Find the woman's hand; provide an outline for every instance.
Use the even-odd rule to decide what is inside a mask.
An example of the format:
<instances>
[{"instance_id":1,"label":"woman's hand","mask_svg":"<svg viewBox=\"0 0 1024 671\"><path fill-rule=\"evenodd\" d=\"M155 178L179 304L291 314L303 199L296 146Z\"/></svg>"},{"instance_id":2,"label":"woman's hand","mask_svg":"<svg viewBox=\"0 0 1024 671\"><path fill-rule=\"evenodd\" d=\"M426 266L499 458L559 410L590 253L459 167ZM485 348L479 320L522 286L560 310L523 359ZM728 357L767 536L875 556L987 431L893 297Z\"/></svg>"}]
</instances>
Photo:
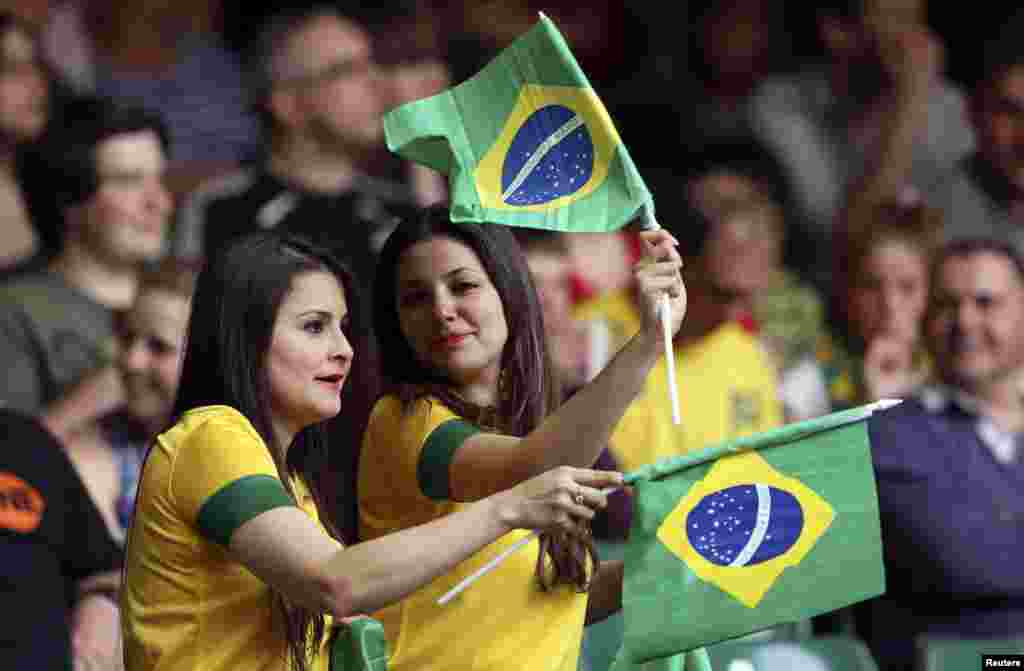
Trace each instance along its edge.
<instances>
[{"instance_id":1,"label":"woman's hand","mask_svg":"<svg viewBox=\"0 0 1024 671\"><path fill-rule=\"evenodd\" d=\"M607 496L601 489L622 486L622 474L617 472L592 470L561 466L525 481L510 489L495 495L499 500L499 515L503 522L511 528L523 528L543 531L557 530L578 536L589 534L588 522L594 517L596 510L604 508L607 504Z\"/></svg>"},{"instance_id":2,"label":"woman's hand","mask_svg":"<svg viewBox=\"0 0 1024 671\"><path fill-rule=\"evenodd\" d=\"M900 398L909 394L924 381L923 371L914 365L914 344L902 339L886 335L877 337L868 345L863 364L866 400L873 401L885 398Z\"/></svg>"},{"instance_id":3,"label":"woman's hand","mask_svg":"<svg viewBox=\"0 0 1024 671\"><path fill-rule=\"evenodd\" d=\"M676 249L677 240L665 230L642 231L641 238L644 249L644 258L636 265L634 274L641 310L642 324L640 334L651 345L660 348L662 339L662 328L659 311L660 298L667 293L669 299L671 318L670 330L673 336L678 332L686 311L687 297L681 274L682 260Z\"/></svg>"}]
</instances>

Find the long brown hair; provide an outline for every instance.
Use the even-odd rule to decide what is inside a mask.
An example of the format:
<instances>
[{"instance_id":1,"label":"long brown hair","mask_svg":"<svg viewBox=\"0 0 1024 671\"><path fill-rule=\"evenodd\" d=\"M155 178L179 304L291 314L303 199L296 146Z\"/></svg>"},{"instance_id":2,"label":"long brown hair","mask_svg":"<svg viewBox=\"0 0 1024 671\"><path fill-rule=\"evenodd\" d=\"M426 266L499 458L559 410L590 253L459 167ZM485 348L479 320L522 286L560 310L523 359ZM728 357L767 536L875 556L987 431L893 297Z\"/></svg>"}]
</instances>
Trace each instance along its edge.
<instances>
[{"instance_id":1,"label":"long brown hair","mask_svg":"<svg viewBox=\"0 0 1024 671\"><path fill-rule=\"evenodd\" d=\"M174 422L192 408L210 405L228 405L244 415L265 441L287 493L295 499L292 478L298 476L311 492L320 520L331 536L343 543L345 530L331 501L330 479L339 475L332 471L324 422L305 427L296 436L291 446L277 446L272 428L265 355L271 344L273 328L280 307L296 276L311 272L328 272L336 277L344 289L354 330L359 327L360 308L352 277L348 270L328 253L295 236L267 232L248 235L231 243L200 272L194 295L180 384L172 415ZM326 631L325 616L292 603L282 594L271 588L273 606L283 625L286 647L296 670L308 671L310 651L316 650Z\"/></svg>"},{"instance_id":2,"label":"long brown hair","mask_svg":"<svg viewBox=\"0 0 1024 671\"><path fill-rule=\"evenodd\" d=\"M864 267L870 256L882 245L892 242L900 242L921 255L923 266L927 269L940 244L943 216L941 211L922 202L904 203L897 201L886 201L861 208L847 213L847 225L840 238L842 242L839 261L837 265L835 287L831 300L831 308L835 322L839 324L850 324L847 307L850 289L861 281Z\"/></svg>"},{"instance_id":3,"label":"long brown hair","mask_svg":"<svg viewBox=\"0 0 1024 671\"><path fill-rule=\"evenodd\" d=\"M389 391L400 399L407 409L416 401L433 397L460 416L484 429L519 437L529 435L561 402L562 394L546 344L540 303L525 258L511 233L503 226L450 222L447 208L436 206L427 209L417 218L402 222L391 234L381 252L375 284L374 327L379 339L382 375ZM397 298L397 271L402 254L413 245L439 237L448 237L466 246L476 254L500 297L508 329L508 337L502 353L498 400L494 407L480 407L457 395L445 374L420 361L400 329ZM588 556L596 569L598 559L593 542L547 532L541 535L536 574L543 589L566 583L585 591L589 585ZM544 557L550 558L550 573Z\"/></svg>"}]
</instances>

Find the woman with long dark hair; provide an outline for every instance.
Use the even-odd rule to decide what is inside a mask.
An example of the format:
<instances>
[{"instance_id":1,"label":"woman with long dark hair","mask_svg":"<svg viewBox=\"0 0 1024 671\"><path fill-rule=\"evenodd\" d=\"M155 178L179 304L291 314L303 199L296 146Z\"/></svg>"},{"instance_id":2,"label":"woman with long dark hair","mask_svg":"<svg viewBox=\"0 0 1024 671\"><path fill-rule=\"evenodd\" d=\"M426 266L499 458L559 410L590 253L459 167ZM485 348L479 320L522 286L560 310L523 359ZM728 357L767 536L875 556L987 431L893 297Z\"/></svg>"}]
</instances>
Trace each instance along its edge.
<instances>
[{"instance_id":1,"label":"woman with long dark hair","mask_svg":"<svg viewBox=\"0 0 1024 671\"><path fill-rule=\"evenodd\" d=\"M359 331L357 298L349 272L325 253L296 238L267 233L240 238L206 266L197 281L172 426L156 438L143 467L128 543L122 603L125 655L128 671L159 669L327 669L324 648L333 619L376 610L407 595L514 528L560 529L571 535L579 533L579 519L589 519L603 502L599 489L621 481L621 475L567 468L553 470L486 499L460 513L390 537L345 548L329 491L328 449L323 423L343 410L342 390L356 360L347 334ZM331 449L357 449L339 444Z\"/></svg>"},{"instance_id":2,"label":"woman with long dark hair","mask_svg":"<svg viewBox=\"0 0 1024 671\"><path fill-rule=\"evenodd\" d=\"M450 222L447 210L437 206L396 227L381 252L375 286L374 319L387 393L374 407L361 451L358 484L361 536L373 538L461 512L473 502L558 465L589 467L596 461L613 428L637 394L663 349L656 304L667 291L672 305L672 332L677 331L685 311L685 295L674 238L663 231L642 234L645 256L634 271L643 310L643 327L599 376L559 407L560 396L546 347L541 309L526 263L509 230L499 226ZM435 602L458 582L526 535L512 532L408 598L375 614L383 623L390 644L390 669L517 669L575 671L584 622L596 621L616 610L621 602L622 562L597 565L588 533L572 536L553 529L442 608Z\"/></svg>"}]
</instances>

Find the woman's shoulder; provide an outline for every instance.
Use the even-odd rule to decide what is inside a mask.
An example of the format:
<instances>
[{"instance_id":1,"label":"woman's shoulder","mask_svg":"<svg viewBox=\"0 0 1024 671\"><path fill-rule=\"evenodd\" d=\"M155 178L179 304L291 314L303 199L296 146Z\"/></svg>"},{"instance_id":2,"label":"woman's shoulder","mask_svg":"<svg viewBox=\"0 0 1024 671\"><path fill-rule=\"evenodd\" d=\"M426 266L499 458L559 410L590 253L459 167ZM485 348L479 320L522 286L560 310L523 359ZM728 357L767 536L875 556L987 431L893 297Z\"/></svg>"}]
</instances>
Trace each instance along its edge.
<instances>
[{"instance_id":1,"label":"woman's shoulder","mask_svg":"<svg viewBox=\"0 0 1024 671\"><path fill-rule=\"evenodd\" d=\"M370 421L371 425L397 427L417 418L424 419L440 416L455 418L459 417L445 402L436 396L428 393L402 392L393 392L381 396L375 404L372 412Z\"/></svg>"},{"instance_id":2,"label":"woman's shoulder","mask_svg":"<svg viewBox=\"0 0 1024 671\"><path fill-rule=\"evenodd\" d=\"M166 449L177 451L191 446L200 445L205 449L217 444L231 445L233 450L248 443L264 447L264 441L251 422L245 415L233 407L225 405L195 407L185 412L172 427L159 436L157 442Z\"/></svg>"}]
</instances>

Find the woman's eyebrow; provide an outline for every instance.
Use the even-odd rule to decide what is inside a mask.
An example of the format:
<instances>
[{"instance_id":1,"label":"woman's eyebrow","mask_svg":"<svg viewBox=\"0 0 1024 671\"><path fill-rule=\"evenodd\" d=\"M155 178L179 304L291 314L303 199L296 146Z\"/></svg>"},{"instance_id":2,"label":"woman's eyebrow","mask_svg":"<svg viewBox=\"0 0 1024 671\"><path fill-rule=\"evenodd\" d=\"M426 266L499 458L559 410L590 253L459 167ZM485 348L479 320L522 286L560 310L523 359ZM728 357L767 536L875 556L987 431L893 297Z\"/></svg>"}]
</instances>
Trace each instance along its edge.
<instances>
[{"instance_id":1,"label":"woman's eyebrow","mask_svg":"<svg viewBox=\"0 0 1024 671\"><path fill-rule=\"evenodd\" d=\"M306 316L313 315L325 318L331 318L333 314L331 311L324 309L318 309L317 308L306 310L301 312L296 315L297 318L301 318Z\"/></svg>"}]
</instances>

